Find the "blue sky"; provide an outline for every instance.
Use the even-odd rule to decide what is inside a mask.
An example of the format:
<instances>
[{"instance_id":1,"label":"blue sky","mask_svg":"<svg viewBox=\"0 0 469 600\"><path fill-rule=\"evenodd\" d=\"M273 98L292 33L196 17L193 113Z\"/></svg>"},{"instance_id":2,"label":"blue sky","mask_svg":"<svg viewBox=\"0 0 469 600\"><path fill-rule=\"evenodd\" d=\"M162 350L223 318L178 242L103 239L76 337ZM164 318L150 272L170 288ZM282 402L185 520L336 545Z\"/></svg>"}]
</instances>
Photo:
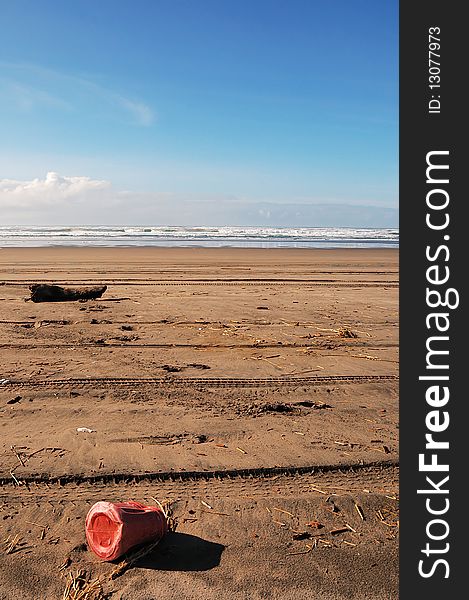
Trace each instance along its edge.
<instances>
[{"instance_id":1,"label":"blue sky","mask_svg":"<svg viewBox=\"0 0 469 600\"><path fill-rule=\"evenodd\" d=\"M209 221L212 202L243 206L263 203L290 206L323 204L358 205L397 209L398 196L398 1L234 0L19 0L0 2L2 33L0 40L0 204L8 222L83 219L90 223L105 219L106 209L120 212L122 222L165 219L177 222L179 207L200 207L199 219ZM92 215L98 205L104 214Z\"/></svg>"}]
</instances>

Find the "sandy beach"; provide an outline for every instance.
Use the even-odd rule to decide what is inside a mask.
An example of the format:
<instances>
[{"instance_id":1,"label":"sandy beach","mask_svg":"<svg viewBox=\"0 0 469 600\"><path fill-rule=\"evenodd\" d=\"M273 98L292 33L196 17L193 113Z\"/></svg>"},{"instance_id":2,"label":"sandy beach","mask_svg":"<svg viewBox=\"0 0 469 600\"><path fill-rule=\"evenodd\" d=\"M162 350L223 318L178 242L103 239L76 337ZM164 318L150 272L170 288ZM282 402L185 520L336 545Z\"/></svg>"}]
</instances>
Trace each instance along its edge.
<instances>
[{"instance_id":1,"label":"sandy beach","mask_svg":"<svg viewBox=\"0 0 469 600\"><path fill-rule=\"evenodd\" d=\"M91 578L100 578L105 598L125 600L302 598L391 600L398 597L398 251L392 249L90 248L6 248L0 250L0 428L0 516L1 540L0 599L61 599L68 574L83 568ZM108 580L114 565L100 562L85 546L84 521L89 508L98 500L154 502L169 499L178 525L155 550L116 580ZM106 284L107 290L98 300L48 303L29 302L29 284L46 282L72 286Z\"/></svg>"}]
</instances>

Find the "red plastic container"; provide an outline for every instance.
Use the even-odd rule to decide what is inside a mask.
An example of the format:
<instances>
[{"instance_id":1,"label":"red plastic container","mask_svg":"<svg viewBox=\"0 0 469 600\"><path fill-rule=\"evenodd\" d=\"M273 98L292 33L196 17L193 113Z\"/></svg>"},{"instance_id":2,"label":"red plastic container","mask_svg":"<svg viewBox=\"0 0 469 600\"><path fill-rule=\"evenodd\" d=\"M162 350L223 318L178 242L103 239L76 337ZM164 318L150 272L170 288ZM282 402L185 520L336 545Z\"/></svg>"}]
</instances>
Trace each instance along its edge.
<instances>
[{"instance_id":1,"label":"red plastic container","mask_svg":"<svg viewBox=\"0 0 469 600\"><path fill-rule=\"evenodd\" d=\"M101 501L93 505L87 515L85 525L86 538L89 548L101 559L107 561L115 560L124 554L131 548L137 545L161 539L167 531L167 520L160 507L146 506L140 503L131 501L122 503L114 503Z\"/></svg>"}]
</instances>

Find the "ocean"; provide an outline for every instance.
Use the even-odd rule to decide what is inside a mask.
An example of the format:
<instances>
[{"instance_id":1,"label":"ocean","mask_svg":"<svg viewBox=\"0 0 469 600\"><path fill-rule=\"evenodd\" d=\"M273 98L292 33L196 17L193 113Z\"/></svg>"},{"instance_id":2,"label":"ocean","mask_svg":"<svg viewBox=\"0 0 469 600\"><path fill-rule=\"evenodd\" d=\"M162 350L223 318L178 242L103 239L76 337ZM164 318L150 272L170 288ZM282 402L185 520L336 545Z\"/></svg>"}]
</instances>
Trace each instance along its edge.
<instances>
[{"instance_id":1,"label":"ocean","mask_svg":"<svg viewBox=\"0 0 469 600\"><path fill-rule=\"evenodd\" d=\"M397 248L399 243L399 230L394 228L383 229L363 228L315 228L305 227L297 228L243 227L224 226L216 227L147 226L0 226L0 247L88 246L174 246L228 247L337 248L365 248L376 247Z\"/></svg>"}]
</instances>

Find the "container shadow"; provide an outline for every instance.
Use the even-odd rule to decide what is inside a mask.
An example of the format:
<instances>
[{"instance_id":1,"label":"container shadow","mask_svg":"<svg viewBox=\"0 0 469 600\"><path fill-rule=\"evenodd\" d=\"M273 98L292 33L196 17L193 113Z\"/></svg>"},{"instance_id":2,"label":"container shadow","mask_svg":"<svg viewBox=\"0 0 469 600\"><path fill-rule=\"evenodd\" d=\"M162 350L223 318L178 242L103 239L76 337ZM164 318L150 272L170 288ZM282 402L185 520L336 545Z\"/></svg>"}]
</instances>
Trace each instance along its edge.
<instances>
[{"instance_id":1,"label":"container shadow","mask_svg":"<svg viewBox=\"0 0 469 600\"><path fill-rule=\"evenodd\" d=\"M137 567L157 570L180 571L205 571L213 568L219 565L222 553L225 548L222 544L211 542L190 534L175 532L168 532L155 549L149 554L141 558L134 566Z\"/></svg>"}]
</instances>

